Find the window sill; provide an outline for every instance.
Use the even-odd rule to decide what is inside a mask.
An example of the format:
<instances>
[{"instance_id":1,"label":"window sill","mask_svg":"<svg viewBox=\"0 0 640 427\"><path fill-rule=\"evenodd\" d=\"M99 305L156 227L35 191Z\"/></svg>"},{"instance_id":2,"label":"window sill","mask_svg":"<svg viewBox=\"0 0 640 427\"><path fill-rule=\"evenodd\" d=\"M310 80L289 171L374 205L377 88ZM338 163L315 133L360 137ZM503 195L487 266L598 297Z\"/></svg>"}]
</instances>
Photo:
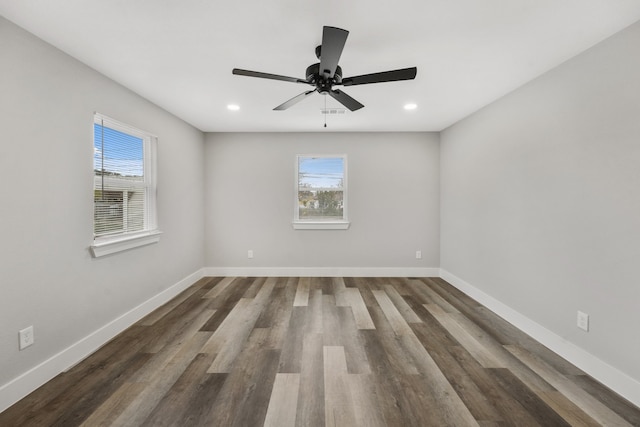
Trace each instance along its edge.
<instances>
[{"instance_id":1,"label":"window sill","mask_svg":"<svg viewBox=\"0 0 640 427\"><path fill-rule=\"evenodd\" d=\"M140 234L125 236L120 236L112 238L106 238L96 242L89 247L90 251L93 257L96 258L124 251L138 247L147 245L159 242L161 233L158 229Z\"/></svg>"},{"instance_id":2,"label":"window sill","mask_svg":"<svg viewBox=\"0 0 640 427\"><path fill-rule=\"evenodd\" d=\"M349 228L351 222L345 221L315 221L317 222L309 221L297 221L293 223L293 228L297 230L345 230Z\"/></svg>"}]
</instances>

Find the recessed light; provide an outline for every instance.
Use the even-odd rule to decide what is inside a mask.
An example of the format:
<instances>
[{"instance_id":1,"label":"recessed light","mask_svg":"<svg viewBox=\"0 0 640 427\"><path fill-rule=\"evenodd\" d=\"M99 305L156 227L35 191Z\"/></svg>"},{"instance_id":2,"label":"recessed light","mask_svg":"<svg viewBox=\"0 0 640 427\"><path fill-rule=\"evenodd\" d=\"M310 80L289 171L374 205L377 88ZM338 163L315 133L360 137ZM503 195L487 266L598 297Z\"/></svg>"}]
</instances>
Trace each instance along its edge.
<instances>
[{"instance_id":1,"label":"recessed light","mask_svg":"<svg viewBox=\"0 0 640 427\"><path fill-rule=\"evenodd\" d=\"M228 106L227 104L227 109L231 111L238 111L240 109L239 105L235 104L229 104Z\"/></svg>"},{"instance_id":2,"label":"recessed light","mask_svg":"<svg viewBox=\"0 0 640 427\"><path fill-rule=\"evenodd\" d=\"M417 104L413 103L407 103L409 104L405 104L404 107L405 110L415 110L417 108Z\"/></svg>"}]
</instances>

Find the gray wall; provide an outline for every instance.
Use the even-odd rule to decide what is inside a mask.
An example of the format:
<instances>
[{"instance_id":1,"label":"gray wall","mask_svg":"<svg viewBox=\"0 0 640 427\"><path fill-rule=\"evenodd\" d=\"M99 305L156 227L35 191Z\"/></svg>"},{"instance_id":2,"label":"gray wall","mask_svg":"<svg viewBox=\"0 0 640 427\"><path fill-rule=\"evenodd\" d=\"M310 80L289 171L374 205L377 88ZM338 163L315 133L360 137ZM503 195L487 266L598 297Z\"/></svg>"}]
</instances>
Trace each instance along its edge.
<instances>
[{"instance_id":1,"label":"gray wall","mask_svg":"<svg viewBox=\"0 0 640 427\"><path fill-rule=\"evenodd\" d=\"M236 134L216 133L207 135L205 143L206 267L393 267L426 268L439 266L439 135L432 133L320 133L254 133ZM295 190L295 163L297 154L348 154L348 211L351 227L347 230L293 230L292 225ZM422 250L422 260L415 258L415 250ZM254 259L247 259L248 249L254 250Z\"/></svg>"},{"instance_id":2,"label":"gray wall","mask_svg":"<svg viewBox=\"0 0 640 427\"><path fill-rule=\"evenodd\" d=\"M201 268L203 264L203 134L195 129L0 17L0 200L0 264L0 386L59 352L126 312ZM163 234L159 243L98 259L91 259L88 248L92 241L93 213L93 116L94 110L155 134L159 137L158 154L158 222ZM19 352L17 332L28 325L35 325L35 346Z\"/></svg>"},{"instance_id":3,"label":"gray wall","mask_svg":"<svg viewBox=\"0 0 640 427\"><path fill-rule=\"evenodd\" d=\"M640 259L640 57L640 23L629 28L444 131L441 135L442 224L441 267L630 376L640 381L640 342L638 338L640 289L636 265ZM576 328L576 310L581 310L591 315L591 330L587 334Z\"/></svg>"}]
</instances>

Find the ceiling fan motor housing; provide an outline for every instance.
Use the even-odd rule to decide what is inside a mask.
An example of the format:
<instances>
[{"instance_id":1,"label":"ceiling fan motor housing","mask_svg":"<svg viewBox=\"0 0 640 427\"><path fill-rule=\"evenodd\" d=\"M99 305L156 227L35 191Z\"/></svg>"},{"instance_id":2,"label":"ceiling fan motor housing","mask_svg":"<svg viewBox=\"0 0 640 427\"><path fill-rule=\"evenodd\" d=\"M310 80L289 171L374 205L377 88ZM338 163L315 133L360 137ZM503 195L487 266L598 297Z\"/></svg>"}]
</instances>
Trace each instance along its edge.
<instances>
[{"instance_id":1,"label":"ceiling fan motor housing","mask_svg":"<svg viewBox=\"0 0 640 427\"><path fill-rule=\"evenodd\" d=\"M325 93L329 92L334 84L340 84L342 81L342 70L340 66L337 66L334 74L333 78L325 78L320 71L320 63L315 63L306 68L306 79L309 84L315 85L319 93Z\"/></svg>"}]
</instances>

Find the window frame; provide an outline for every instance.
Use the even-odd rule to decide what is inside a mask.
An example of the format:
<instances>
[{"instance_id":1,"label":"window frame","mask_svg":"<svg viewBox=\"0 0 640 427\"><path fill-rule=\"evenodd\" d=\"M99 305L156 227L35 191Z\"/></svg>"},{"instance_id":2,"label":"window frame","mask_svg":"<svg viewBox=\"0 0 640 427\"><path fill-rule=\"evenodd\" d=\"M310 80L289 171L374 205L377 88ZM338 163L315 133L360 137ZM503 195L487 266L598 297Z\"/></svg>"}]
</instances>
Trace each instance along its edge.
<instances>
[{"instance_id":1,"label":"window frame","mask_svg":"<svg viewBox=\"0 0 640 427\"><path fill-rule=\"evenodd\" d=\"M294 203L293 228L297 230L345 230L349 228L350 224L348 217L348 159L346 154L298 154L295 158ZM343 212L342 219L329 219L325 220L311 219L300 219L299 214L299 167L301 158L342 158L343 162L343 183L342 187L343 195Z\"/></svg>"},{"instance_id":2,"label":"window frame","mask_svg":"<svg viewBox=\"0 0 640 427\"><path fill-rule=\"evenodd\" d=\"M121 188L124 193L131 189L142 188L146 189L143 199L144 206L143 211L143 230L117 232L100 235L95 235L95 199L96 183L102 178L95 174L95 164L92 165L93 177L92 192L94 196L93 219L93 242L89 247L91 254L95 258L158 242L161 234L158 228L156 199L157 185L157 139L155 135L96 112L92 124L92 145L95 146L95 123L99 125L142 139L143 143L143 180L129 183ZM112 191L110 188L103 191ZM122 191L119 188L113 191Z\"/></svg>"}]
</instances>

